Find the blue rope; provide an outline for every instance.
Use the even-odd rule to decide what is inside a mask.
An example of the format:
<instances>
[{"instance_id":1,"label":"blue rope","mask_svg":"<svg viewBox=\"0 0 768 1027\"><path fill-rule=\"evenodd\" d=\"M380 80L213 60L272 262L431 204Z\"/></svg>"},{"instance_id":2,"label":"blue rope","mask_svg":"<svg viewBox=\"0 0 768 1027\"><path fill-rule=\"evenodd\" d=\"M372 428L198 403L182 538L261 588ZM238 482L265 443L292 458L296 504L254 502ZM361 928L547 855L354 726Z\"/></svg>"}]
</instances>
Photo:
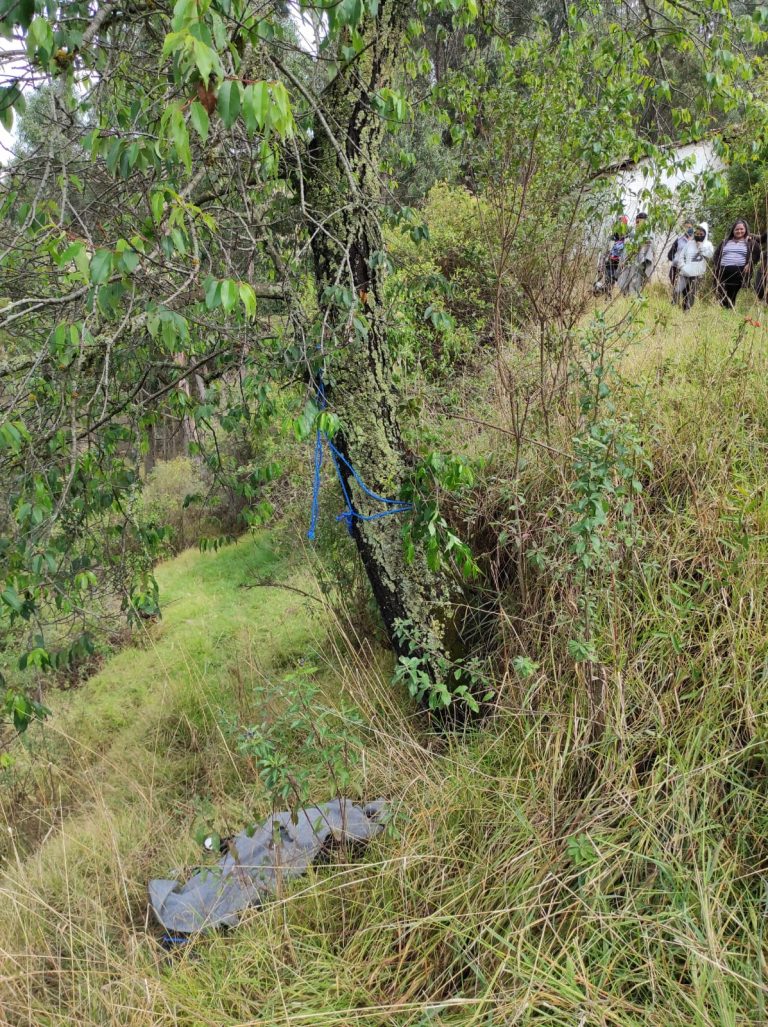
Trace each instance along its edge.
<instances>
[{"instance_id":1,"label":"blue rope","mask_svg":"<svg viewBox=\"0 0 768 1027\"><path fill-rule=\"evenodd\" d=\"M349 461L339 450L325 433L318 428L315 443L312 502L308 539L315 541L319 512L319 495L324 442L328 445L347 508L336 517L337 521L345 520L349 534L353 535L354 521L370 522L384 517L409 511L413 508L410 503L381 496L369 488ZM342 469L342 464L347 468L364 494L374 501L385 504L391 508L369 515L364 515L355 510ZM321 372L318 377L318 406L322 411L327 405L324 385Z\"/></svg>"},{"instance_id":2,"label":"blue rope","mask_svg":"<svg viewBox=\"0 0 768 1027\"><path fill-rule=\"evenodd\" d=\"M313 487L310 526L308 533L308 538L314 542L316 535L316 529L319 513L319 494L321 475L321 471L323 456L323 443L321 430L320 432L319 428L316 434L314 464Z\"/></svg>"},{"instance_id":3,"label":"blue rope","mask_svg":"<svg viewBox=\"0 0 768 1027\"><path fill-rule=\"evenodd\" d=\"M354 519L366 522L375 520L385 516L406 512L412 509L412 504L380 496L369 488L352 465L326 436L327 443L331 454L348 508L337 516L336 521L345 520L350 534L352 534ZM341 468L341 463L347 468L363 492L374 501L388 505L392 508L369 515L362 515L354 509Z\"/></svg>"}]
</instances>

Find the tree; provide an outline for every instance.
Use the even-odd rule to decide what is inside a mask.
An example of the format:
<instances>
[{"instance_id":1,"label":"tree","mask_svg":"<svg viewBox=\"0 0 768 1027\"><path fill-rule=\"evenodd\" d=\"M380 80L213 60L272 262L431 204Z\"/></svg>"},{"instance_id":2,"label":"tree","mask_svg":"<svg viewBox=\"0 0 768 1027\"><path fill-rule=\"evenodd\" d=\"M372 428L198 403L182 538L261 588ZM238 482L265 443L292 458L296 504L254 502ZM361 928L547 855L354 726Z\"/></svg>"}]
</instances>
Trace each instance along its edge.
<instances>
[{"instance_id":1,"label":"tree","mask_svg":"<svg viewBox=\"0 0 768 1027\"><path fill-rule=\"evenodd\" d=\"M68 146L52 147L49 132L34 155L48 149L42 184L56 180L59 192L26 188L24 159L11 170L5 221L21 226L8 247L20 284L8 297L5 327L20 321L26 333L7 352L0 374L21 391L5 408L12 489L5 520L14 533L4 568L5 602L12 619L35 620L51 602L69 608L73 579L105 565L95 545L111 532L127 539L126 493L136 482L130 456L158 400L168 395L200 421L206 403L193 403L186 382L198 371L209 384L243 365L254 388L284 367L294 377L302 366L316 384L322 372L339 430L334 442L342 456L350 508L348 520L393 645L402 654L419 658L423 684L445 676L434 660L449 658L451 575L436 567L429 573L423 553L404 555L400 522L380 513L353 481L351 467L358 467L372 493L397 497L408 475L387 351L381 283L385 261L376 209L381 201L380 147L388 113L403 102L388 84L410 10L401 0L329 6L322 61L298 47L294 26L278 6L265 17L243 4L197 4L179 1L172 12L138 16L106 4L95 12L75 3L55 23L17 11L33 73L78 86L52 90L53 119ZM133 525L136 552L125 605L151 608L151 542ZM275 347L257 339L259 301L288 310ZM312 253L319 316L309 315L298 296L307 240ZM162 47L170 78L157 81L153 68ZM73 112L99 126L79 135ZM96 166L70 168L73 136L80 166L93 156ZM94 546L83 548L82 536L90 519ZM212 330L229 333L223 344L212 345ZM90 70L98 76L82 94ZM334 74L321 73L332 56Z\"/></svg>"},{"instance_id":2,"label":"tree","mask_svg":"<svg viewBox=\"0 0 768 1027\"><path fill-rule=\"evenodd\" d=\"M475 569L467 548L449 530L427 488L439 461L419 465L403 444L387 339L388 325L382 287L388 261L381 242L381 211L392 203L381 165L384 132L409 117L404 72L423 75L430 65L419 14L464 33L465 46L475 46L476 0L423 0L416 12L405 0L329 0L319 5L252 4L247 0L178 0L172 9L65 0L53 13L38 0L5 0L0 16L12 44L3 56L8 71L0 93L0 120L8 126L32 85L48 96L48 131L33 133L4 176L1 213L4 306L0 318L0 446L4 451L0 554L0 602L10 625L36 625L25 659L43 666L72 655L50 653L40 630L49 617L83 615L91 591L113 578L130 614L157 606L151 570L159 536L131 516L140 449L160 405L167 404L202 430L220 424L261 424L271 411L274 383L305 380L312 394L304 423L326 433L334 445L349 507L345 515L411 692L433 705L447 705L471 685L453 612L461 587L455 558L469 574ZM595 178L634 139L632 120L643 92L666 97L670 85L638 69L643 32L658 33L658 14L611 21L612 4L583 3L543 41L536 36L525 45L589 54L592 42L603 41L595 92L611 96L622 112L610 147L595 148L605 124L598 117L574 128L571 152ZM523 53L509 49L503 4L483 10L478 77L445 66L434 93L456 112L459 139L481 137L484 88L506 88ZM707 128L714 97L732 110L738 102L737 80L751 75L750 62L726 48L731 22L706 52L713 68L710 103L693 127ZM669 2L662 15L684 44L698 29L683 9ZM312 11L319 48L303 42L296 13ZM259 473L235 468L238 484L250 495L258 494ZM414 210L395 211L417 241L426 232ZM639 138L631 155L661 153L660 139ZM746 19L754 43L762 41L762 14ZM400 502L384 511L375 496Z\"/></svg>"}]
</instances>

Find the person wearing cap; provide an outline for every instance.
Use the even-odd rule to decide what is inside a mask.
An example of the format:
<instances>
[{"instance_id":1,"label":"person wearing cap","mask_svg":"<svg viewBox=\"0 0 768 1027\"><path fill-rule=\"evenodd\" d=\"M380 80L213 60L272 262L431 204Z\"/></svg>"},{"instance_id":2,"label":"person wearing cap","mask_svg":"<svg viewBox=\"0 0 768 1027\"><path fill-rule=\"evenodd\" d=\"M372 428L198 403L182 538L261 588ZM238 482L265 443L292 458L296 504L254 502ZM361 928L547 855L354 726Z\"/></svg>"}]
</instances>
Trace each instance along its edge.
<instances>
[{"instance_id":1,"label":"person wearing cap","mask_svg":"<svg viewBox=\"0 0 768 1027\"><path fill-rule=\"evenodd\" d=\"M695 227L691 238L682 245L677 247L674 259L674 265L677 271L673 291L673 302L681 303L684 311L690 310L694 304L697 286L707 269L707 261L712 259L714 252L713 246L708 239L708 226L705 221Z\"/></svg>"},{"instance_id":2,"label":"person wearing cap","mask_svg":"<svg viewBox=\"0 0 768 1027\"><path fill-rule=\"evenodd\" d=\"M618 285L623 296L631 295L639 296L649 278L652 271L654 260L654 248L653 239L648 230L647 222L648 214L641 212L636 215L635 226L630 234L631 246L635 253L628 257L625 267L620 276Z\"/></svg>"}]
</instances>

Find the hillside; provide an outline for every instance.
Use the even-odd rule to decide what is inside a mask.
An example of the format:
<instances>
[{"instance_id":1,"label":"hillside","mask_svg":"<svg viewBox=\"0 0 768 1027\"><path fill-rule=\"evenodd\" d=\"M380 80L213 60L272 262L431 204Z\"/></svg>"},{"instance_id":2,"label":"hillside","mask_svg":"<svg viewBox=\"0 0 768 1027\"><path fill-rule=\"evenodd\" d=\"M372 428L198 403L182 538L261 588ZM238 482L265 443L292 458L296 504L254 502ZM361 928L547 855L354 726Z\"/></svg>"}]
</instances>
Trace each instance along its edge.
<instances>
[{"instance_id":1,"label":"hillside","mask_svg":"<svg viewBox=\"0 0 768 1027\"><path fill-rule=\"evenodd\" d=\"M360 641L312 576L313 556L286 525L207 554L189 550L158 568L164 615L77 691L50 694L51 720L30 730L30 748L4 776L1 809L8 830L0 883L0 1019L9 1026L174 1025L486 1027L520 1023L576 1027L735 1027L765 1023L768 993L766 953L768 629L764 582L768 553L767 329L705 304L686 317L658 296L641 315L644 325L615 356L622 374L614 387L615 417L630 419L647 460L631 572L607 571L597 676L567 657L558 614L573 620L564 550L546 542L552 566L527 581L534 613L509 606L510 632L493 710L461 731L442 733L391 684L392 660L370 637ZM268 813L273 801L240 729L260 724L279 762L315 802L334 795L340 774L347 794L388 798L393 822L365 854L317 870L230 932L208 934L167 954L146 908L146 880L201 865L201 831L237 831ZM551 427L549 453L531 447L523 473L531 530L565 537L574 516L563 499L574 488L569 421L563 413ZM496 432L449 420L440 425L468 453L504 452ZM478 420L504 425L504 411L489 393L463 410Z\"/></svg>"},{"instance_id":2,"label":"hillside","mask_svg":"<svg viewBox=\"0 0 768 1027\"><path fill-rule=\"evenodd\" d=\"M152 0L2 0L0 13L0 217L0 1027L764 1027L768 1022L768 202L767 5L736 0L529 0Z\"/></svg>"}]
</instances>

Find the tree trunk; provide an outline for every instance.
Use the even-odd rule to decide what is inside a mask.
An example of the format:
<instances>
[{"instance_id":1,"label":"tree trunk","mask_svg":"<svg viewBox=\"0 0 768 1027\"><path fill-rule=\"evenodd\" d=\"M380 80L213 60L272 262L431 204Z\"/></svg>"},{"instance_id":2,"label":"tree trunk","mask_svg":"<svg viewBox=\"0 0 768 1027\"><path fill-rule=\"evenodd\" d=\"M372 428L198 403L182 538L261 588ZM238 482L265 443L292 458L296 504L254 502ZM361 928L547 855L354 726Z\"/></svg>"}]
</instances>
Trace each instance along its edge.
<instances>
[{"instance_id":1,"label":"tree trunk","mask_svg":"<svg viewBox=\"0 0 768 1027\"><path fill-rule=\"evenodd\" d=\"M369 47L349 69L340 71L323 95L322 116L317 117L305 185L320 308L326 324L324 340L330 405L342 422L342 431L334 441L369 487L381 496L396 498L408 469L397 417L397 397L393 383L382 296L383 263L375 258L382 252L382 236L376 209L381 204L380 149L385 122L371 106L376 92L388 84L397 51L401 48L409 5L401 0L381 0L375 22L368 37ZM401 531L405 513L365 521L355 518L351 530L393 647L399 655L421 655L423 668L435 681L441 677L440 654L456 654L453 621L455 590L446 576L431 573L420 555L410 564L405 563ZM368 325L365 335L351 329L347 311L341 311L323 292L334 285L352 289L358 313ZM349 492L356 510L364 516L381 512L382 507L366 497L347 475ZM397 631L398 622L404 622L407 638Z\"/></svg>"}]
</instances>

